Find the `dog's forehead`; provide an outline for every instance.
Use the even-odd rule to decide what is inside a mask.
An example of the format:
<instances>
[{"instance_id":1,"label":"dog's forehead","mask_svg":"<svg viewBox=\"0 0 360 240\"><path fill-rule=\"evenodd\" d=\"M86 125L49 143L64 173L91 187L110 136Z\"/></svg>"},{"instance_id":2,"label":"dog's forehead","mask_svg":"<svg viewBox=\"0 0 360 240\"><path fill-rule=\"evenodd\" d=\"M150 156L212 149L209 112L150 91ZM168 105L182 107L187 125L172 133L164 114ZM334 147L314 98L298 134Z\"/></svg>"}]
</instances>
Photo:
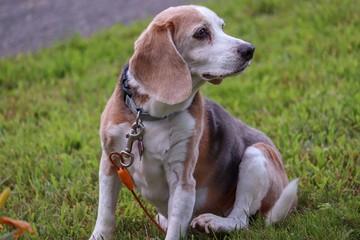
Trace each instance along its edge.
<instances>
[{"instance_id":1,"label":"dog's forehead","mask_svg":"<svg viewBox=\"0 0 360 240\"><path fill-rule=\"evenodd\" d=\"M205 7L201 6L194 6L196 10L200 12L200 14L202 14L208 22L213 23L218 23L223 24L224 22L225 21L216 14L216 13L209 9Z\"/></svg>"},{"instance_id":2,"label":"dog's forehead","mask_svg":"<svg viewBox=\"0 0 360 240\"><path fill-rule=\"evenodd\" d=\"M160 13L154 18L153 23L162 25L170 20L173 24L178 25L186 26L193 25L197 25L202 23L207 22L211 24L223 24L224 21L218 17L216 13L209 9L202 6L189 5L185 6L171 7L167 9Z\"/></svg>"},{"instance_id":3,"label":"dog's forehead","mask_svg":"<svg viewBox=\"0 0 360 240\"><path fill-rule=\"evenodd\" d=\"M193 5L188 5L190 6L185 6L171 7L165 10L160 13L154 18L153 23L158 24L164 24L170 21L175 24L178 24L192 22L197 22L201 21L205 18L204 17Z\"/></svg>"}]
</instances>

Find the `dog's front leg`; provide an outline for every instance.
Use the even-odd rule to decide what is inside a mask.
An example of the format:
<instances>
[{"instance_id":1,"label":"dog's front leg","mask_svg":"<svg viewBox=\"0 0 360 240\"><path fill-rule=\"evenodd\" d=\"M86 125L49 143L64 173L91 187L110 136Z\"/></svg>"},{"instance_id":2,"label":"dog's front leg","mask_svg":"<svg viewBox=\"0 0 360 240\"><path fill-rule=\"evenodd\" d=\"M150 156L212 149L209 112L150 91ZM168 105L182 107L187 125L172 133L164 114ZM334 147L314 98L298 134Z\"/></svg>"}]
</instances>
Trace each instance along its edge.
<instances>
[{"instance_id":1,"label":"dog's front leg","mask_svg":"<svg viewBox=\"0 0 360 240\"><path fill-rule=\"evenodd\" d=\"M100 164L99 177L99 194L98 213L97 218L96 225L90 239L110 239L114 233L115 227L115 217L116 205L118 198L121 183L120 182L116 170L110 164L107 154L103 152Z\"/></svg>"},{"instance_id":2,"label":"dog's front leg","mask_svg":"<svg viewBox=\"0 0 360 240\"><path fill-rule=\"evenodd\" d=\"M177 162L175 163L170 163L169 168L166 172L170 190L170 196L168 206L168 227L166 236L165 240L172 240L179 239L185 236L188 226L192 216L195 202L195 180L193 177L193 170L189 169L186 169L187 165L182 162Z\"/></svg>"}]
</instances>

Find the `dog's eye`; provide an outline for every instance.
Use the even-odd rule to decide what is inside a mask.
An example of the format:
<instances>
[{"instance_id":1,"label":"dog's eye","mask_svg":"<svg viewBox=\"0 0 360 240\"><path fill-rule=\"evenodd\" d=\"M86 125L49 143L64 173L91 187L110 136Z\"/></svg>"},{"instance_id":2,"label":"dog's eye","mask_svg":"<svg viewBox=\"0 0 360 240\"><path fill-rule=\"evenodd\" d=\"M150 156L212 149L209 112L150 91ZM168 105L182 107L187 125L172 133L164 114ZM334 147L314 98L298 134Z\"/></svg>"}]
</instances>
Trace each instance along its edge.
<instances>
[{"instance_id":1,"label":"dog's eye","mask_svg":"<svg viewBox=\"0 0 360 240\"><path fill-rule=\"evenodd\" d=\"M194 38L199 40L203 40L207 38L209 33L208 32L206 28L200 28L198 31L197 30L193 36Z\"/></svg>"}]
</instances>

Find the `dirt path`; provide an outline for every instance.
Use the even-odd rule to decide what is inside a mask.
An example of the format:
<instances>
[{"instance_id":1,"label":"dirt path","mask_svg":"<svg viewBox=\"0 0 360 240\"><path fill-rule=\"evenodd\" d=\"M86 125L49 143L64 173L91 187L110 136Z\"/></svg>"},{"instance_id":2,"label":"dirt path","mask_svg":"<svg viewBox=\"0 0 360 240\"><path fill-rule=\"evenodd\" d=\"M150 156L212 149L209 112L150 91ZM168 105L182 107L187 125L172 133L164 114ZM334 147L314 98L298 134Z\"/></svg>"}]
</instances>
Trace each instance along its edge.
<instances>
[{"instance_id":1,"label":"dirt path","mask_svg":"<svg viewBox=\"0 0 360 240\"><path fill-rule=\"evenodd\" d=\"M188 0L0 0L0 57L12 55L22 52L27 52L34 51L40 47L49 47L54 40L65 39L73 34L77 32L84 36L87 36L99 30L120 22L124 24L128 24L135 20L147 17L153 15L170 6L182 5L191 2Z\"/></svg>"}]
</instances>

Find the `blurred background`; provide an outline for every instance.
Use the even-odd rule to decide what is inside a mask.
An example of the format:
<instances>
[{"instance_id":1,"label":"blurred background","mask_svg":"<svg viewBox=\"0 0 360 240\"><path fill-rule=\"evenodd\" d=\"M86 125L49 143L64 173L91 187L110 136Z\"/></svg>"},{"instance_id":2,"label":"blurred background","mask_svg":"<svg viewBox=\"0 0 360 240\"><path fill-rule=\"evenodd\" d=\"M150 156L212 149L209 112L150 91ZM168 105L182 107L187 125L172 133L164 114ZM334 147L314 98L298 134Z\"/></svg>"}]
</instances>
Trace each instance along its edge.
<instances>
[{"instance_id":1,"label":"blurred background","mask_svg":"<svg viewBox=\"0 0 360 240\"><path fill-rule=\"evenodd\" d=\"M143 19L155 14L168 7L184 4L193 2L188 0L100 0L0 0L0 57L8 56L23 52L35 51L40 47L48 47L55 41L62 41L78 33L84 36L88 36L102 28L107 28L117 23L121 23L126 25L137 19Z\"/></svg>"},{"instance_id":2,"label":"blurred background","mask_svg":"<svg viewBox=\"0 0 360 240\"><path fill-rule=\"evenodd\" d=\"M117 83L122 66L132 57L134 42L156 14L171 5L180 5L194 2L183 0L0 0L0 193L6 189L12 190L10 197L0 214L29 222L36 232L34 237L27 233L21 239L88 239L94 227L97 213L99 160L102 154L99 134L100 116ZM223 237L227 239L265 239L269 240L288 239L360 239L360 71L360 0L207 0L200 3L213 10L226 21L225 33L252 43L257 48L250 68L240 75L226 79L220 86L205 84L201 89L202 95L217 102L234 116L267 134L280 150L289 179L300 177L298 210L281 223L266 228L262 215L255 219L247 231L236 231ZM144 240L163 239L162 235L141 212L130 193L123 189L117 209L117 222L116 239ZM6 227L0 230L0 239L14 229ZM201 239L224 239L220 236L210 235ZM188 239L199 239L199 234L190 233Z\"/></svg>"}]
</instances>

